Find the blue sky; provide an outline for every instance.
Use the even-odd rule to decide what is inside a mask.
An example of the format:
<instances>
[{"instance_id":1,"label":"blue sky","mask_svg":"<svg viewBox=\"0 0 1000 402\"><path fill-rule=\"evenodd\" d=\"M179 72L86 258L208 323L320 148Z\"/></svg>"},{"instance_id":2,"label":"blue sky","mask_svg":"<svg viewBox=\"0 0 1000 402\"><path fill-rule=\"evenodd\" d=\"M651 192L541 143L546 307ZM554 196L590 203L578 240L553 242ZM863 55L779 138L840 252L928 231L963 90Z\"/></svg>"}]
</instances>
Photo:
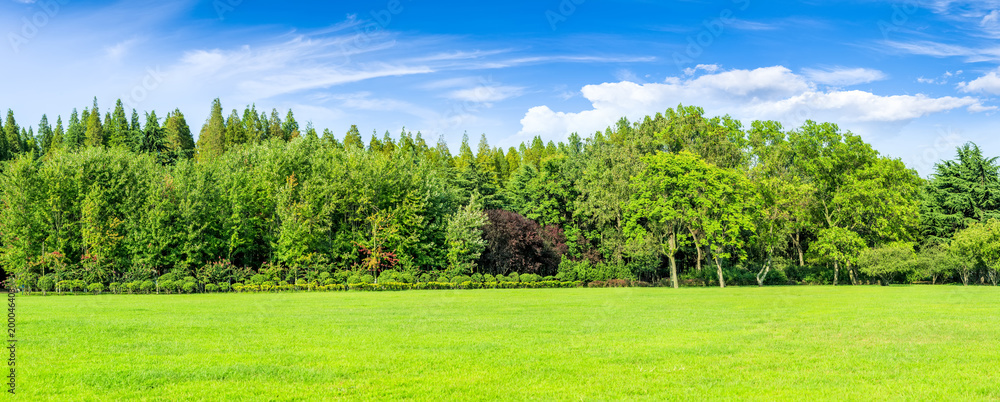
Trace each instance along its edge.
<instances>
[{"instance_id":1,"label":"blue sky","mask_svg":"<svg viewBox=\"0 0 1000 402\"><path fill-rule=\"evenodd\" d=\"M864 137L883 153L901 158L925 176L939 159L952 157L955 146L969 140L979 143L988 155L1000 155L1000 138L994 130L1000 90L1000 1L847 1L765 2L761 0L675 1L544 0L540 1L427 2L422 0L305 2L269 2L250 0L173 1L0 0L0 59L0 108L14 108L20 124L36 124L42 113L67 117L72 108L88 106L95 95L104 111L119 98L140 111L182 109L196 133L207 116L212 98L220 97L226 111L255 103L259 109L294 109L301 124L309 121L340 136L354 123L365 132L421 131L431 141L443 136L454 149L466 131L474 142L485 132L493 145L513 146L536 135L558 141L574 131L589 134L625 116L634 119L681 104L703 106L710 115L730 114L748 124L755 119L781 120L789 129L808 119L833 122Z\"/></svg>"}]
</instances>

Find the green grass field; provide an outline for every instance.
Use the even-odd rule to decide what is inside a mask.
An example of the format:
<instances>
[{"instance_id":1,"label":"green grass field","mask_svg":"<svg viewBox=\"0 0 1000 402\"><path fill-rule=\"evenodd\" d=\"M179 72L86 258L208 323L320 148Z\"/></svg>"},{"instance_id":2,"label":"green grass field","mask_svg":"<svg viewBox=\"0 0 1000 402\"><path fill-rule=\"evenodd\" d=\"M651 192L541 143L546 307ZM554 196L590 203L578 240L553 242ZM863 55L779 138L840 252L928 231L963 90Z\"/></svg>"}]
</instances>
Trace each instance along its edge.
<instances>
[{"instance_id":1,"label":"green grass field","mask_svg":"<svg viewBox=\"0 0 1000 402\"><path fill-rule=\"evenodd\" d=\"M909 286L905 287L839 287L563 289L251 294L32 296L18 298L18 399L291 400L316 399L681 399L732 398L770 400L839 399L1000 400L1000 289L991 287Z\"/></svg>"}]
</instances>

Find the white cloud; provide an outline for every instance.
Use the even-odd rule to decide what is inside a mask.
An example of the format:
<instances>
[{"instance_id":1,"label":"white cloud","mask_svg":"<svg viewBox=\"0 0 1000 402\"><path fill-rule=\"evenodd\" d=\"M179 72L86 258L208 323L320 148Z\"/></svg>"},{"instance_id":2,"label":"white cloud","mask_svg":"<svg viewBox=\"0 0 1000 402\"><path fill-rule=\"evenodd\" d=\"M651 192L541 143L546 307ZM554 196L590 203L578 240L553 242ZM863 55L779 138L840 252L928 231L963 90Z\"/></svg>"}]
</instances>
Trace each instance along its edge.
<instances>
[{"instance_id":1,"label":"white cloud","mask_svg":"<svg viewBox=\"0 0 1000 402\"><path fill-rule=\"evenodd\" d=\"M139 40L134 38L119 42L114 45L106 47L105 52L108 58L114 61L120 61Z\"/></svg>"},{"instance_id":2,"label":"white cloud","mask_svg":"<svg viewBox=\"0 0 1000 402\"><path fill-rule=\"evenodd\" d=\"M810 80L816 83L837 86L847 86L873 82L883 80L887 78L886 74L878 70L865 68L853 68L837 67L837 68L821 70L817 69L806 68L802 70L803 74Z\"/></svg>"},{"instance_id":3,"label":"white cloud","mask_svg":"<svg viewBox=\"0 0 1000 402\"><path fill-rule=\"evenodd\" d=\"M451 99L467 102L488 104L493 102L497 102L522 95L525 88L521 87L486 85L457 90L448 93L446 96Z\"/></svg>"},{"instance_id":4,"label":"white cloud","mask_svg":"<svg viewBox=\"0 0 1000 402\"><path fill-rule=\"evenodd\" d=\"M967 93L972 93L976 92L981 93L986 93L996 95L1000 95L1000 76L996 70L969 82L960 82L956 87L961 91Z\"/></svg>"},{"instance_id":5,"label":"white cloud","mask_svg":"<svg viewBox=\"0 0 1000 402\"><path fill-rule=\"evenodd\" d=\"M704 107L708 115L728 115L747 121L758 119L778 120L790 126L797 126L807 119L845 123L904 123L923 116L965 107L972 111L980 111L984 107L978 99L970 97L943 97L935 98L920 94L908 95L882 96L863 91L817 90L815 83L781 66L746 70L733 70L687 79L671 77L664 83L637 84L630 82L607 83L587 86L582 89L583 96L593 104L591 109L578 112L557 112L545 105L530 108L521 121L521 136L540 135L548 139L560 139L572 132L589 133L604 129L623 116L635 119L661 112L680 103Z\"/></svg>"},{"instance_id":6,"label":"white cloud","mask_svg":"<svg viewBox=\"0 0 1000 402\"><path fill-rule=\"evenodd\" d=\"M696 74L699 70L704 71L709 73L713 73L719 70L720 66L716 64L699 64L692 68L685 68L684 71L685 75L689 75L688 76Z\"/></svg>"}]
</instances>

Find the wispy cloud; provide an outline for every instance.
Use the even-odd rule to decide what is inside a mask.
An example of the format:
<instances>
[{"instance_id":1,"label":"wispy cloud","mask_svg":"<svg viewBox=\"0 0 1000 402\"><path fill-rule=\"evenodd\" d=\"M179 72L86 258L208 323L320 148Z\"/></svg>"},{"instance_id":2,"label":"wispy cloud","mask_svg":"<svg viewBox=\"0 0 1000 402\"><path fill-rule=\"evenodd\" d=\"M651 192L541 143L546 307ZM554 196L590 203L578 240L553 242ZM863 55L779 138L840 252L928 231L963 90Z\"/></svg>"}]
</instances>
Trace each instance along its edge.
<instances>
[{"instance_id":1,"label":"wispy cloud","mask_svg":"<svg viewBox=\"0 0 1000 402\"><path fill-rule=\"evenodd\" d=\"M884 80L888 78L886 74L879 70L864 68L857 68L835 67L836 68L822 69L804 68L802 71L807 78L815 83L836 86L847 86Z\"/></svg>"}]
</instances>

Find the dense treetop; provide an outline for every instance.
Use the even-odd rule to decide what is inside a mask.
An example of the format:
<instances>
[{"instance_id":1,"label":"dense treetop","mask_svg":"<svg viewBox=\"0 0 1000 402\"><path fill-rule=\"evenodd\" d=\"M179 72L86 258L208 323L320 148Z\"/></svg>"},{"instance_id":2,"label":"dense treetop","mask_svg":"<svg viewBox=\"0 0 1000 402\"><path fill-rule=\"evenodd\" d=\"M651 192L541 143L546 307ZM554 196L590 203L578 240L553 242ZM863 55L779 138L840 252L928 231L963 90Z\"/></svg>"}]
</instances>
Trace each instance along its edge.
<instances>
[{"instance_id":1,"label":"dense treetop","mask_svg":"<svg viewBox=\"0 0 1000 402\"><path fill-rule=\"evenodd\" d=\"M421 133L371 134L367 142L356 125L339 138L328 128L320 135L310 122L301 127L292 112L258 112L254 104L226 115L218 98L196 141L180 109L164 114L127 112L120 101L102 116L96 98L93 104L51 124L47 115L26 130L8 110L0 139L0 235L3 269L31 280L82 280L92 283L128 282L166 275L197 278L204 283L243 281L263 273L287 281L392 272L418 277L529 274L587 281L617 279L680 282L838 282L844 269L852 283L952 279L996 278L1000 251L987 247L1000 216L1000 167L972 143L958 149L957 160L938 163L935 174L925 181L899 160L881 155L861 138L830 123L809 122L790 130L773 121L755 121L748 127L729 117L707 117L699 107L681 106L633 123L625 120L585 138L575 133L559 144L535 139L507 150L490 145L484 133L474 149L467 135L455 155L441 140L429 144ZM952 237L961 239L962 247L952 247Z\"/></svg>"}]
</instances>

